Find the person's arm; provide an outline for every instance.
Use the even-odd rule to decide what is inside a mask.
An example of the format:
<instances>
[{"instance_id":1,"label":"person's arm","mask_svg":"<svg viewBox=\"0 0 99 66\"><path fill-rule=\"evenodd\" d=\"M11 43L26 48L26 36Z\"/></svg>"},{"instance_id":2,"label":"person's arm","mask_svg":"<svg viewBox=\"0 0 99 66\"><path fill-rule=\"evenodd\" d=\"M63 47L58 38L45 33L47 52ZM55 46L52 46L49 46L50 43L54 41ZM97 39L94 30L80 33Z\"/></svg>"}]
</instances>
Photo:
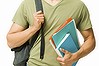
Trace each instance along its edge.
<instances>
[{"instance_id":1,"label":"person's arm","mask_svg":"<svg viewBox=\"0 0 99 66\"><path fill-rule=\"evenodd\" d=\"M10 48L13 48L21 46L23 44L30 38L40 29L41 25L41 23L45 22L44 21L44 16L41 11L37 11L39 12L34 13L33 17L34 15L33 19L34 18L33 26L29 26L29 28L25 29L21 26L15 23L14 22L11 28L6 37L7 37L7 43Z\"/></svg>"},{"instance_id":2,"label":"person's arm","mask_svg":"<svg viewBox=\"0 0 99 66\"><path fill-rule=\"evenodd\" d=\"M24 29L23 27L19 25L14 23L11 28L7 35L7 43L10 48L13 48L21 46L21 45L29 39L32 35L36 33L36 29L33 27L29 28L25 30Z\"/></svg>"},{"instance_id":3,"label":"person's arm","mask_svg":"<svg viewBox=\"0 0 99 66\"><path fill-rule=\"evenodd\" d=\"M94 34L92 29L90 27L90 29L83 31L81 31L81 33L84 38L84 42L81 47L79 51L77 53L79 56L79 58L86 56L88 54L93 50L94 50L96 42L95 43L95 39Z\"/></svg>"},{"instance_id":4,"label":"person's arm","mask_svg":"<svg viewBox=\"0 0 99 66\"><path fill-rule=\"evenodd\" d=\"M69 52L66 50L63 49L61 50L64 54L65 52L65 56L62 58L63 57L58 57L57 59L61 64L63 66L71 66L72 64L73 63L83 57L89 54L95 47L95 39L94 34L92 28L82 31L80 31L82 35L84 38L84 42L80 49L75 53L73 53L73 54Z\"/></svg>"}]
</instances>

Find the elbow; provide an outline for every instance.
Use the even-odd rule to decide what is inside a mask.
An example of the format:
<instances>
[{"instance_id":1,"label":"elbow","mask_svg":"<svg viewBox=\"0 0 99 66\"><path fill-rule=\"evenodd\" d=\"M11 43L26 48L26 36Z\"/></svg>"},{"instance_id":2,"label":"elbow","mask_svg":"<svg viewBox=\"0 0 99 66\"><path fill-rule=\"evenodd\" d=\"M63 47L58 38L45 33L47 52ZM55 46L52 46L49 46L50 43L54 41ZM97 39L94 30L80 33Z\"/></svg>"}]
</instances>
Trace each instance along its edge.
<instances>
[{"instance_id":1,"label":"elbow","mask_svg":"<svg viewBox=\"0 0 99 66\"><path fill-rule=\"evenodd\" d=\"M94 37L93 42L93 50L94 50L96 46L96 41Z\"/></svg>"},{"instance_id":2,"label":"elbow","mask_svg":"<svg viewBox=\"0 0 99 66\"><path fill-rule=\"evenodd\" d=\"M7 35L6 38L8 47L10 48L14 48L14 45L13 40L10 39L9 35Z\"/></svg>"},{"instance_id":3,"label":"elbow","mask_svg":"<svg viewBox=\"0 0 99 66\"><path fill-rule=\"evenodd\" d=\"M8 41L7 40L7 44L9 48L14 48L13 44Z\"/></svg>"}]
</instances>

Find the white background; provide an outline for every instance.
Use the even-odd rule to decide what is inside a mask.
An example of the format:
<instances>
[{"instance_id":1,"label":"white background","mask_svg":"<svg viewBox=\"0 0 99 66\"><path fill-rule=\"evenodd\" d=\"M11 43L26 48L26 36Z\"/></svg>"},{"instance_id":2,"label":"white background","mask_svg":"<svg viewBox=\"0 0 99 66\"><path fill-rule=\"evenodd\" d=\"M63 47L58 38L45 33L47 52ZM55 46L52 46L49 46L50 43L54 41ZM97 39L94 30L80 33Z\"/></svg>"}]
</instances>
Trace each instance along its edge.
<instances>
[{"instance_id":1,"label":"white background","mask_svg":"<svg viewBox=\"0 0 99 66\"><path fill-rule=\"evenodd\" d=\"M22 1L23 0L0 0L0 66L13 66L13 59L14 55L13 52L11 52L9 47L7 46L6 39L6 35L9 30L10 26L11 28L12 21L11 21L18 7ZM92 23L96 39L96 46L95 50L85 57L79 60L78 64L76 65L79 66L99 66L99 57L98 59L99 55L99 53L98 49L99 51L99 47L98 43L99 45L99 39L98 41L99 37L99 33L98 35L99 31L98 29L99 27L99 22L98 24L99 20L98 21L99 17L99 7L98 9L99 4L98 0L83 0L83 1L86 5L90 13ZM82 42L82 39L81 40Z\"/></svg>"}]
</instances>

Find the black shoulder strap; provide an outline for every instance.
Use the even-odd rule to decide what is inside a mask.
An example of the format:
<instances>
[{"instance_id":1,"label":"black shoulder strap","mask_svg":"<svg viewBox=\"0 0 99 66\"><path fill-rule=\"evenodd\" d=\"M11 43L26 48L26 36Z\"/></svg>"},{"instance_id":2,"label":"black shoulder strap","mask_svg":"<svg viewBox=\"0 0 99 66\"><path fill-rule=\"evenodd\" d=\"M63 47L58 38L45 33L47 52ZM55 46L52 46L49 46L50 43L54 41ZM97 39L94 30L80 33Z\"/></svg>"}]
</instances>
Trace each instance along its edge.
<instances>
[{"instance_id":1,"label":"black shoulder strap","mask_svg":"<svg viewBox=\"0 0 99 66\"><path fill-rule=\"evenodd\" d=\"M45 44L44 36L43 27L43 23L40 30L41 30L41 41L40 54L40 59L43 59L44 57ZM42 2L41 0L35 0L36 7L36 11L40 11L40 9L43 13L43 9Z\"/></svg>"}]
</instances>

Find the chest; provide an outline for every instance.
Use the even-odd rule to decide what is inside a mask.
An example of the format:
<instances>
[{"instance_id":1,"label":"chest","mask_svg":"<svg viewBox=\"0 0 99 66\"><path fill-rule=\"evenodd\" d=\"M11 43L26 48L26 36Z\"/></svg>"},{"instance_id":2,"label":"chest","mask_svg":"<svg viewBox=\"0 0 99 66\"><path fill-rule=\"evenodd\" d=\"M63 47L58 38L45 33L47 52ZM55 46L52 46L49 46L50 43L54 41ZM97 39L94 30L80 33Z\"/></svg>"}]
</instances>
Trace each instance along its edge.
<instances>
[{"instance_id":1,"label":"chest","mask_svg":"<svg viewBox=\"0 0 99 66\"><path fill-rule=\"evenodd\" d=\"M64 23L67 19L71 17L71 18L75 19L77 25L78 21L78 20L80 16L80 12L78 11L80 11L77 6L76 6L72 3L63 2L63 1L60 2L53 6L44 1L42 1L44 13L45 19L46 24L45 22L46 25L45 26L48 30L50 27L54 27L52 26L56 27ZM31 4L27 6L27 12L28 10L27 15L28 21L30 25L33 25L33 20L34 22L33 17L33 13L37 12L36 11L35 7L36 7L34 2L31 2Z\"/></svg>"}]
</instances>

